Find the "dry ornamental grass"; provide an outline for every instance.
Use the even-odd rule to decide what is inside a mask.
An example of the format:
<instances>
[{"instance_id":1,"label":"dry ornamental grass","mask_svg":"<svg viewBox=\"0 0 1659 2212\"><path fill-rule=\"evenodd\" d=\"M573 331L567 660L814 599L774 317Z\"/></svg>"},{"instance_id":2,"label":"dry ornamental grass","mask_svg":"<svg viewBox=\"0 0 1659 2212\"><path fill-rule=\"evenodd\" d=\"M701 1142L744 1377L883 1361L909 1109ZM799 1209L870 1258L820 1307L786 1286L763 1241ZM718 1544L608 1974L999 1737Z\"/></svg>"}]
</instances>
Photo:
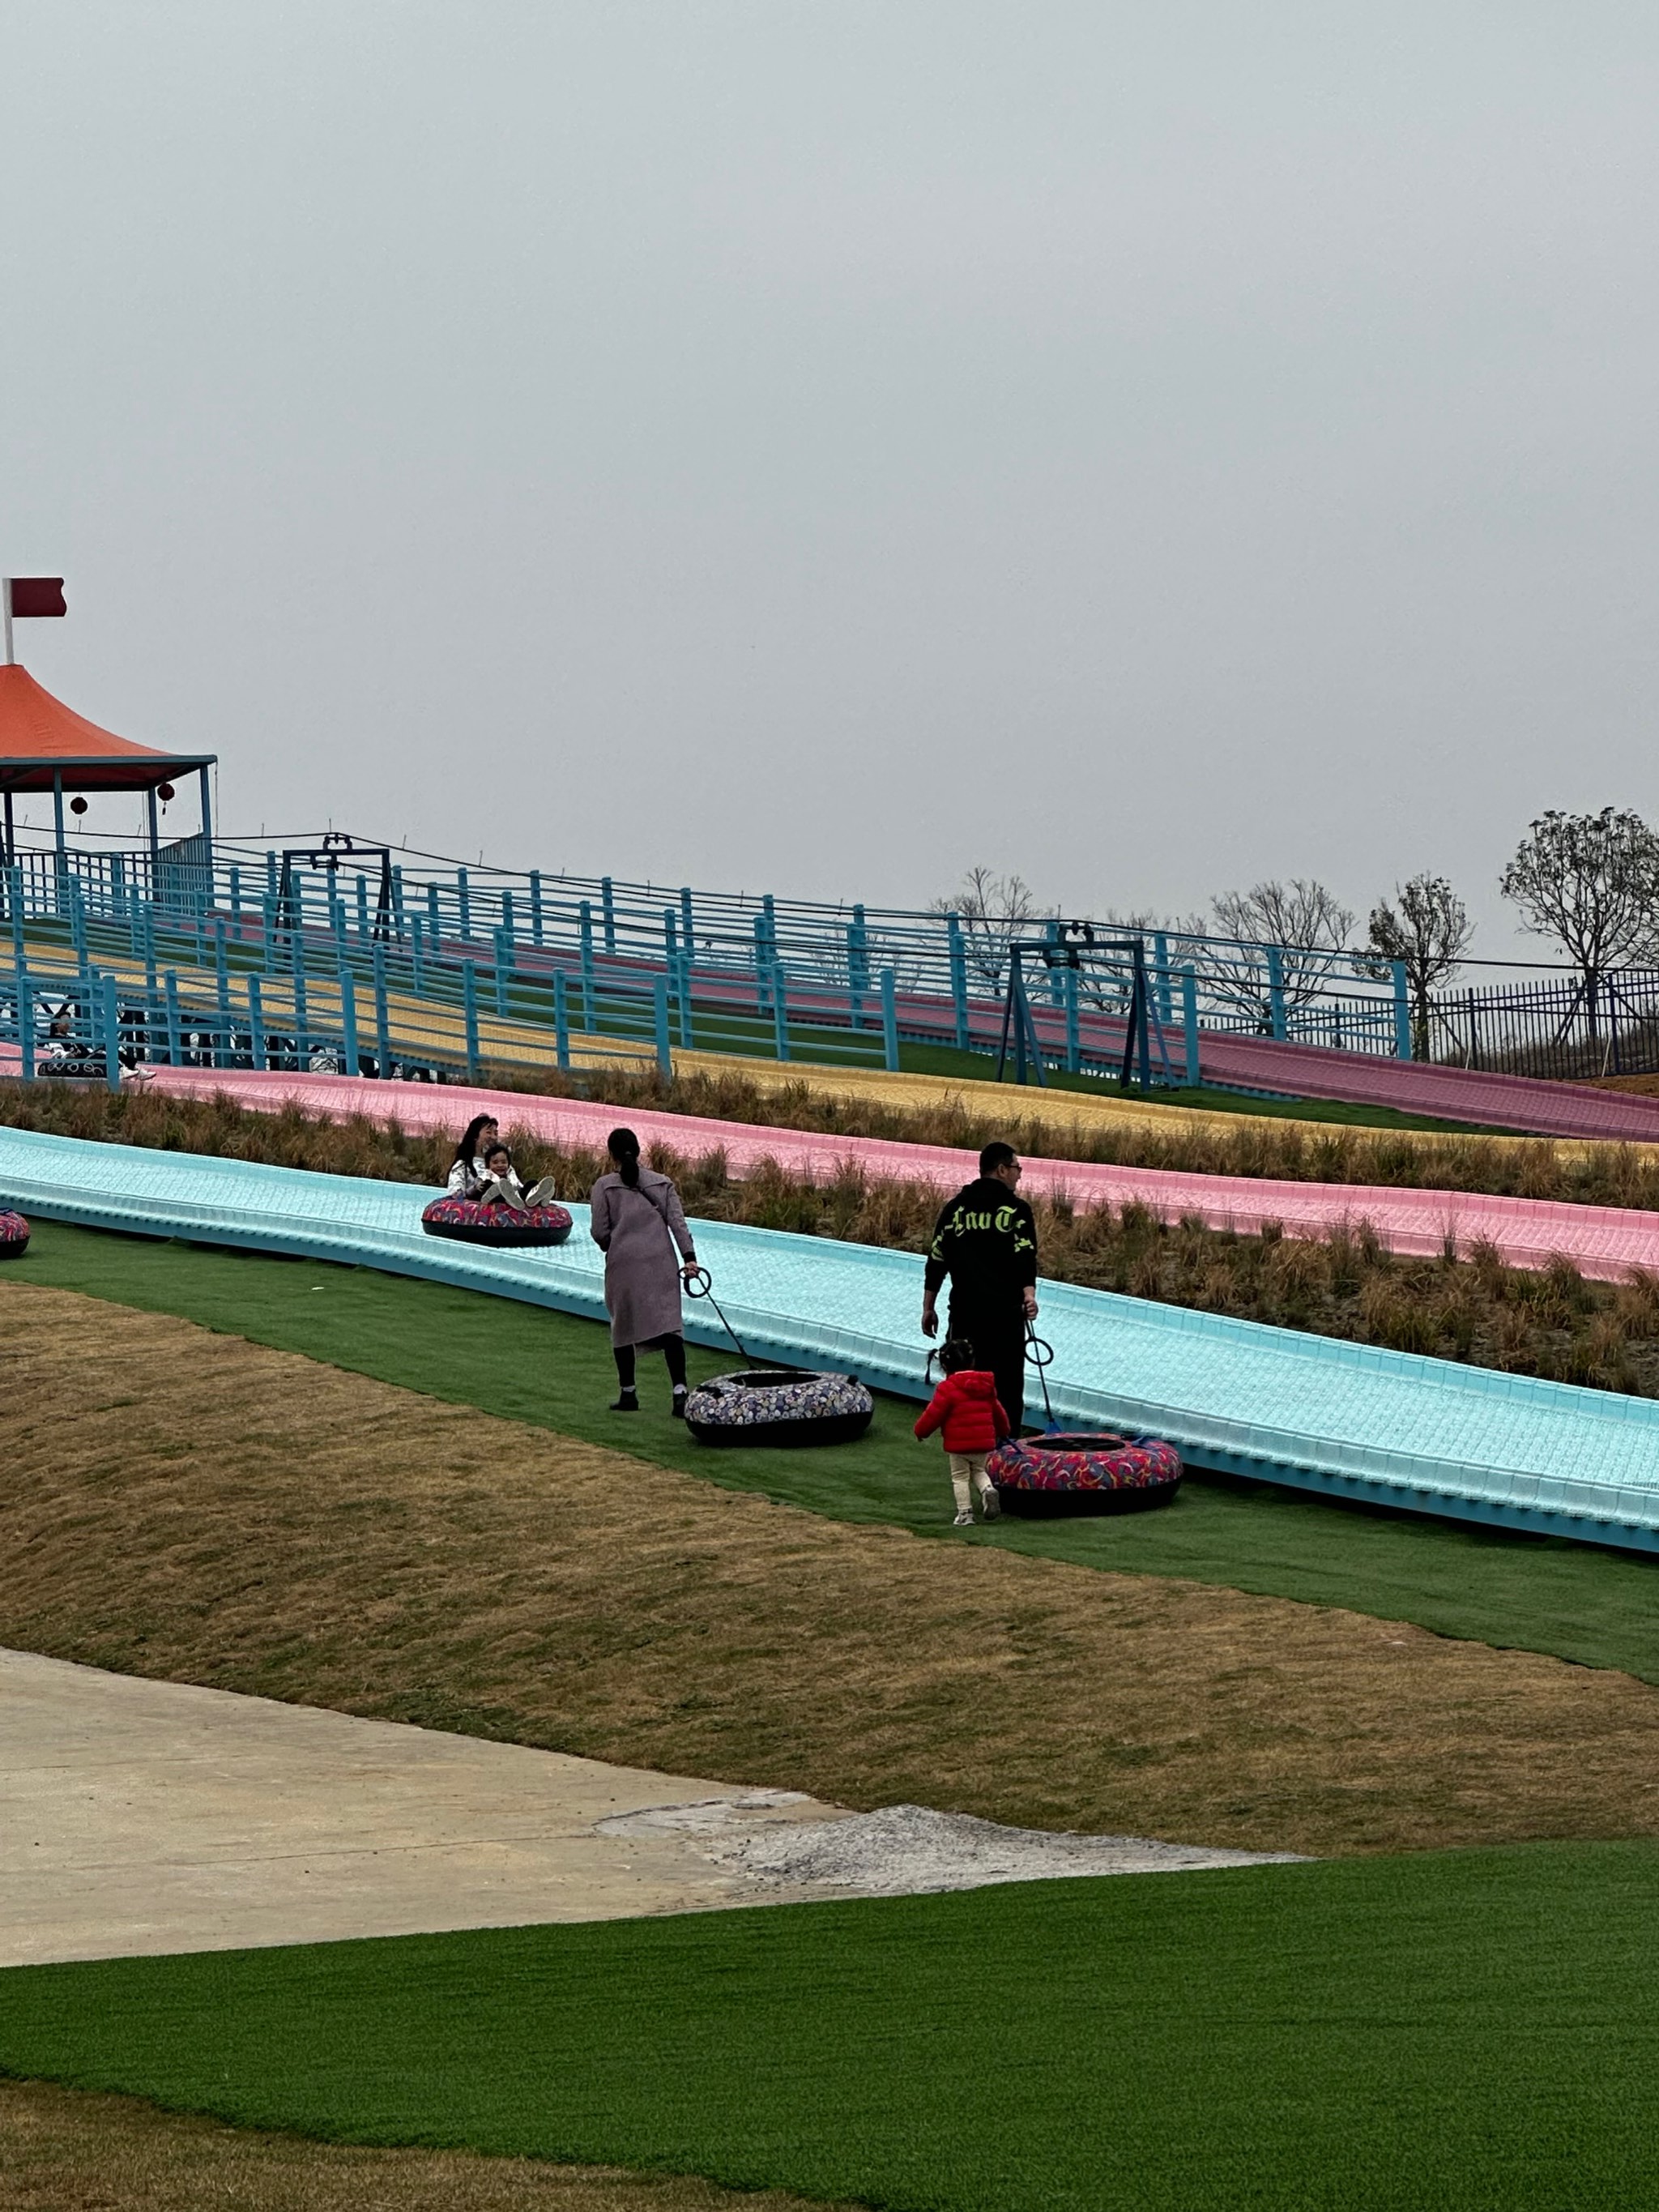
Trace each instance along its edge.
<instances>
[{"instance_id":1,"label":"dry ornamental grass","mask_svg":"<svg viewBox=\"0 0 1659 2212\"><path fill-rule=\"evenodd\" d=\"M908 1800L1017 1823L1318 1854L1534 1838L1659 1833L1659 1693L1622 1674L1459 1641L1338 1610L976 1548L966 1553L886 1528L848 1526L161 1317L17 1283L0 1283L0 1341L14 1421L0 1488L0 1643L156 1678L181 1680L753 1784L799 1788L857 1808Z\"/></svg>"}]
</instances>

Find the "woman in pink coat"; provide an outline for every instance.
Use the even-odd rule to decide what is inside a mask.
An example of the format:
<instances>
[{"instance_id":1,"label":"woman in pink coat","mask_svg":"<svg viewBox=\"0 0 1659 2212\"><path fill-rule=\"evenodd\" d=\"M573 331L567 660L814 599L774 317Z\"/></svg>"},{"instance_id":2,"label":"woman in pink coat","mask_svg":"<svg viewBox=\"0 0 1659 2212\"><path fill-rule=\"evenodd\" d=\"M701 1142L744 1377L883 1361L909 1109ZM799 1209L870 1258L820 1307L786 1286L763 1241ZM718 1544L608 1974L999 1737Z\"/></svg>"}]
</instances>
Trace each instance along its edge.
<instances>
[{"instance_id":1,"label":"woman in pink coat","mask_svg":"<svg viewBox=\"0 0 1659 2212\"><path fill-rule=\"evenodd\" d=\"M630 1129L618 1127L607 1140L614 1170L601 1176L590 1192L591 1235L605 1255L605 1294L620 1388L612 1411L639 1411L635 1379L635 1348L660 1349L665 1356L672 1388L672 1413L684 1419L688 1386L680 1302L682 1278L691 1276L697 1265L692 1238L672 1180L641 1164L639 1139Z\"/></svg>"}]
</instances>

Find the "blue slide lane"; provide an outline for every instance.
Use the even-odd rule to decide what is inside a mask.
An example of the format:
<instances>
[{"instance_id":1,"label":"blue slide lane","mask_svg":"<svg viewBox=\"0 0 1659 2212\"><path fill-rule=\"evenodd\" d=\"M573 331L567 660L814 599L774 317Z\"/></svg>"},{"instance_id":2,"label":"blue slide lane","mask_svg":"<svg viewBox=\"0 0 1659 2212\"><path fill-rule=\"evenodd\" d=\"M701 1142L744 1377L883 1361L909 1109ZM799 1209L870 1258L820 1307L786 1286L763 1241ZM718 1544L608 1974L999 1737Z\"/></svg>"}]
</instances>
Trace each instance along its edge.
<instances>
[{"instance_id":1,"label":"blue slide lane","mask_svg":"<svg viewBox=\"0 0 1659 2212\"><path fill-rule=\"evenodd\" d=\"M1659 1403L1469 1368L1053 1283L1042 1285L1042 1330L1055 1347L1050 1383L1056 1411L1066 1422L1150 1431L1172 1439L1193 1464L1344 1497L1643 1550L1659 1551ZM579 1205L569 1243L551 1251L490 1251L425 1236L418 1218L428 1194L415 1187L0 1129L0 1202L46 1219L360 1264L603 1319L602 1263ZM912 1255L777 1232L699 1221L696 1239L724 1307L752 1357L854 1372L869 1383L913 1398L925 1395L920 1261ZM687 1335L715 1348L726 1342L708 1306L687 1304Z\"/></svg>"}]
</instances>

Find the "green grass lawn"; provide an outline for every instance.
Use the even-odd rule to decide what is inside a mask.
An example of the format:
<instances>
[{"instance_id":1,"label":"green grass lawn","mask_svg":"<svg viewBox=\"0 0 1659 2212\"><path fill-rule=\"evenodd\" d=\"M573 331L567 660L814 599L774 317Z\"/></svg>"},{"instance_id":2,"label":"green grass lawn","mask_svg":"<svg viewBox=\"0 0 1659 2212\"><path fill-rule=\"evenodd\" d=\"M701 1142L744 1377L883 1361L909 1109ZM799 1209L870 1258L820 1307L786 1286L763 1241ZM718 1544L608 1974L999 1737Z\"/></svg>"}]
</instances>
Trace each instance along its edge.
<instances>
[{"instance_id":1,"label":"green grass lawn","mask_svg":"<svg viewBox=\"0 0 1659 2212\"><path fill-rule=\"evenodd\" d=\"M1633 2212L1659 2201L1659 1848L1550 1845L1236 1871L1008 1886L959 1894L29 1968L0 1973L0 2069L329 2138L436 2145L673 2170L915 2212Z\"/></svg>"},{"instance_id":2,"label":"green grass lawn","mask_svg":"<svg viewBox=\"0 0 1659 2212\"><path fill-rule=\"evenodd\" d=\"M912 1437L913 1406L883 1398L872 1433L856 1444L805 1451L714 1450L701 1446L668 1417L663 1369L649 1354L642 1364L644 1412L628 1419L607 1412L615 1385L606 1334L599 1325L489 1296L374 1273L37 1224L28 1254L8 1266L8 1279L40 1282L187 1319L428 1395L596 1443L848 1522L896 1524L941 1540L991 1545L1099 1567L1173 1576L1415 1622L1439 1633L1545 1652L1659 1680L1659 1562L1633 1554L1325 1503L1266 1484L1191 1480L1170 1509L1129 1516L1034 1523L1006 1519L988 1528L954 1532L942 1452ZM733 1358L690 1348L692 1378L732 1366Z\"/></svg>"}]
</instances>

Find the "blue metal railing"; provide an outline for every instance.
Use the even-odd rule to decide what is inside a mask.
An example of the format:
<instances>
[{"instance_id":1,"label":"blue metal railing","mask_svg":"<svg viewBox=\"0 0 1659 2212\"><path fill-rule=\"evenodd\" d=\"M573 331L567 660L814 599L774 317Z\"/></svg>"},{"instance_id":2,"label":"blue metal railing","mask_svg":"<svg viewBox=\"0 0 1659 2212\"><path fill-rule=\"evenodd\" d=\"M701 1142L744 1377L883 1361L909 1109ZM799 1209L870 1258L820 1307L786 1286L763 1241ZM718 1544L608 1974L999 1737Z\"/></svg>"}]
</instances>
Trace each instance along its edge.
<instances>
[{"instance_id":1,"label":"blue metal railing","mask_svg":"<svg viewBox=\"0 0 1659 2212\"><path fill-rule=\"evenodd\" d=\"M1012 938L1043 929L1056 947L1056 966L1031 989L1045 1061L1085 1072L1111 1072L1133 986L1132 963L1063 935L1060 923L989 924L958 914L848 908L533 872L520 876L346 847L295 857L195 838L164 849L158 867L146 851L21 849L3 893L8 915L69 939L82 963L96 953L142 965L149 981L161 967L213 969L221 981L252 965L264 975L349 975L354 988L463 1008L471 988L476 1022L512 1021L558 1032L555 978L563 977L565 1032L658 1036L639 1010L660 978L667 988L670 1047L891 1068L902 1042L995 1052ZM1365 956L1146 932L1146 965L1161 1028L1182 1034L1175 1079L1196 1081L1201 1032L1273 1037L1380 1056L1410 1056L1403 971L1379 972Z\"/></svg>"}]
</instances>

